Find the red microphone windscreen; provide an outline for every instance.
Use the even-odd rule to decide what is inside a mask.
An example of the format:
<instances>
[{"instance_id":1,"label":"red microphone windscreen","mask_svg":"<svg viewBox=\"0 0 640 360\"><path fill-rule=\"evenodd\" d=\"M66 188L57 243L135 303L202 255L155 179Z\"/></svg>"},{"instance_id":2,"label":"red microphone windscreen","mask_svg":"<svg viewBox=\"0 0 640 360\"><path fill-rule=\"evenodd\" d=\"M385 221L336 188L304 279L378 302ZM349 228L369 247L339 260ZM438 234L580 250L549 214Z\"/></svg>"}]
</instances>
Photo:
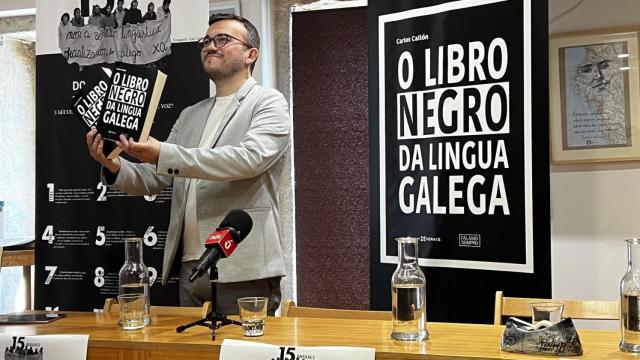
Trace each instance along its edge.
<instances>
[{"instance_id":1,"label":"red microphone windscreen","mask_svg":"<svg viewBox=\"0 0 640 360\"><path fill-rule=\"evenodd\" d=\"M222 251L226 257L230 256L233 252L237 246L237 244L234 240L231 230L227 229L221 229L213 232L210 236L205 242L205 247L218 246Z\"/></svg>"}]
</instances>

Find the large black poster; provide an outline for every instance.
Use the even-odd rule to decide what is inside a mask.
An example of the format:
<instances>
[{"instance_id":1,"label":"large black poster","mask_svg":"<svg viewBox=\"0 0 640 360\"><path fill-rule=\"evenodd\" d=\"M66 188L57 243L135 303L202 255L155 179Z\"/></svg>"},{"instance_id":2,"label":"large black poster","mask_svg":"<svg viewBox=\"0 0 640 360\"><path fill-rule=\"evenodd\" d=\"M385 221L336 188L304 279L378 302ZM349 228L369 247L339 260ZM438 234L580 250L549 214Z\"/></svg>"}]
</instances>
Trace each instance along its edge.
<instances>
[{"instance_id":1,"label":"large black poster","mask_svg":"<svg viewBox=\"0 0 640 360\"><path fill-rule=\"evenodd\" d=\"M372 308L387 308L389 303L388 281L397 261L396 237L419 236L419 264L426 267L429 317L434 320L475 321L487 322L492 318L491 303L496 290L505 290L508 295L548 296L550 292L547 103L547 33L546 2L534 0L463 0L459 1L407 1L390 4L381 1L369 2L371 166ZM473 306L463 299L472 294Z\"/></svg>"},{"instance_id":2,"label":"large black poster","mask_svg":"<svg viewBox=\"0 0 640 360\"><path fill-rule=\"evenodd\" d=\"M161 286L163 251L167 233L172 188L168 188L154 196L131 196L104 186L99 178L100 165L89 156L85 136L87 127L71 110L73 95L90 81L104 64L97 61L95 65L83 66L70 62L56 49L41 49L36 58L36 228L35 309L86 310L101 309L106 298L118 296L118 273L124 262L123 239L127 237L142 237L144 242L144 260L150 271L151 289L150 299L153 305L178 305L177 277L172 278L167 286ZM156 114L151 136L164 141L182 109L209 96L209 80L202 70L196 36L206 31L206 4L198 2L205 15L197 31L175 25L181 21L188 21L189 15L181 12L185 4L173 2L173 26L182 34L192 32L193 36L171 44L170 53L153 64L167 73L167 80ZM39 6L65 9L74 5L40 2ZM39 23L38 33L44 36L56 36L49 28ZM105 29L85 27L97 34ZM48 45L39 35L37 42Z\"/></svg>"}]
</instances>

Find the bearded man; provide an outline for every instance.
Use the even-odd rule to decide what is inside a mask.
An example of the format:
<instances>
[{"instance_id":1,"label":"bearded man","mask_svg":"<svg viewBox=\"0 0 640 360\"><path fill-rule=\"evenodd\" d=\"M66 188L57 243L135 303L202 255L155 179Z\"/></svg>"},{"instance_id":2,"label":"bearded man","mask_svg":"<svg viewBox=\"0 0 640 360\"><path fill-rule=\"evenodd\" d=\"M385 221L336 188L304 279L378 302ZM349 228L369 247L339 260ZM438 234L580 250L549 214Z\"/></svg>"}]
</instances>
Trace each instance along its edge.
<instances>
[{"instance_id":1,"label":"bearded man","mask_svg":"<svg viewBox=\"0 0 640 360\"><path fill-rule=\"evenodd\" d=\"M173 185L170 223L164 251L162 283L166 285L174 264L180 266L180 302L182 306L198 306L210 299L211 285L206 275L191 283L187 279L205 249L203 243L231 209L244 209L252 218L253 228L231 256L218 262L219 280L215 286L216 310L225 314L238 314L237 298L249 296L263 296L269 299L268 312L273 315L281 302L280 280L286 274L280 235L278 192L284 168L284 155L290 144L290 121L285 98L277 91L259 86L251 75L259 54L260 39L256 28L246 19L230 14L213 14L206 35L199 42L204 71L216 85L216 95L183 110L166 141L161 142L151 137L144 143L121 137L118 143L126 153L142 162L138 165L121 158L110 160L103 155L103 138L93 129L86 136L90 155L103 166L102 183L133 195L149 195L158 193L169 185Z\"/></svg>"}]
</instances>

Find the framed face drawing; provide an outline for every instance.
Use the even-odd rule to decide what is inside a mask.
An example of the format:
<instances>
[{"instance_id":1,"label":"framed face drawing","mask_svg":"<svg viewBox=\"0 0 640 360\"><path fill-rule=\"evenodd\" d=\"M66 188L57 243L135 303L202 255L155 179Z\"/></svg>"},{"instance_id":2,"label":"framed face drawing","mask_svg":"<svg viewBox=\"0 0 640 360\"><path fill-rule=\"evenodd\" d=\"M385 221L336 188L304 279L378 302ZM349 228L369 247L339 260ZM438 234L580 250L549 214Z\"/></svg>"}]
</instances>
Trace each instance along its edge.
<instances>
[{"instance_id":1,"label":"framed face drawing","mask_svg":"<svg viewBox=\"0 0 640 360\"><path fill-rule=\"evenodd\" d=\"M639 118L640 90L638 66L638 31L613 32L599 31L595 32L553 35L549 41L550 61L550 129L551 161L557 164L572 163L640 160L640 129Z\"/></svg>"}]
</instances>

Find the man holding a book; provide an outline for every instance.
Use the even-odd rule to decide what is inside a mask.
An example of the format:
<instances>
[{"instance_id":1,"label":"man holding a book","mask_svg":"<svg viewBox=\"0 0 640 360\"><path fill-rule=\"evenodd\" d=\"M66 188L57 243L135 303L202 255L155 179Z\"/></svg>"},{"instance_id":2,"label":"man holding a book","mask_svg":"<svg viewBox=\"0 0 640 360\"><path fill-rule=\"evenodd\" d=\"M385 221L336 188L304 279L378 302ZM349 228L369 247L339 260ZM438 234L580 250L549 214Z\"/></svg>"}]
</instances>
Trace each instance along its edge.
<instances>
[{"instance_id":1,"label":"man holding a book","mask_svg":"<svg viewBox=\"0 0 640 360\"><path fill-rule=\"evenodd\" d=\"M91 156L103 165L103 183L131 194L148 195L157 193L169 185L173 185L171 216L164 253L162 280L166 285L173 265L180 266L180 301L182 306L198 306L211 297L209 279L205 275L191 284L187 279L204 249L203 243L231 209L244 209L254 221L252 230L231 256L218 262L219 282L216 287L217 310L229 314L237 313L237 298L247 296L265 296L269 298L269 312L273 314L281 300L280 281L285 272L283 252L280 242L278 190L284 169L284 155L290 144L290 122L286 100L278 91L261 87L251 76L259 51L259 36L254 26L244 18L228 14L215 14L210 19L206 36L199 40L203 69L216 84L216 95L183 110L166 141L161 142L151 137L145 143L121 136L118 145L142 163L136 165L120 157L109 161L103 154L103 137L94 129L87 134L87 143Z\"/></svg>"}]
</instances>

